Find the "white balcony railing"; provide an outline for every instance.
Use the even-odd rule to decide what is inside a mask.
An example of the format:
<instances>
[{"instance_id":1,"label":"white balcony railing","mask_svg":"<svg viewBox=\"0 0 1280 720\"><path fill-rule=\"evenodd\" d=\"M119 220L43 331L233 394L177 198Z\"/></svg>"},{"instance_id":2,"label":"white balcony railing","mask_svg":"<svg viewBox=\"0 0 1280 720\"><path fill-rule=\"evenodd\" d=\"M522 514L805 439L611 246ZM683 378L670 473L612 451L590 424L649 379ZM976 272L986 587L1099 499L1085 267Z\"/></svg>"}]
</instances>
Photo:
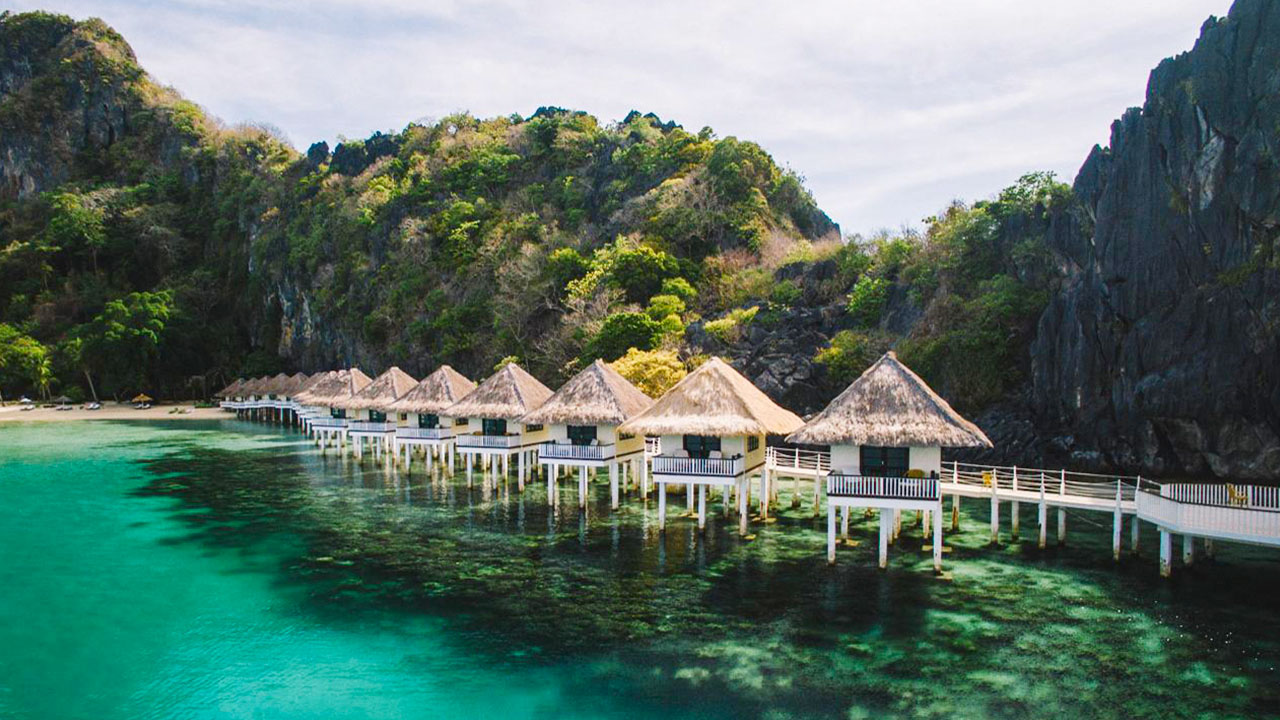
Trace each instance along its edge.
<instances>
[{"instance_id":1,"label":"white balcony railing","mask_svg":"<svg viewBox=\"0 0 1280 720\"><path fill-rule=\"evenodd\" d=\"M459 448L493 448L498 449L519 447L521 443L521 436L517 434L501 435L466 434L457 436L456 443Z\"/></svg>"},{"instance_id":2,"label":"white balcony railing","mask_svg":"<svg viewBox=\"0 0 1280 720\"><path fill-rule=\"evenodd\" d=\"M312 428L342 428L347 427L350 421L344 418L335 418L320 416L311 421Z\"/></svg>"},{"instance_id":3,"label":"white balcony railing","mask_svg":"<svg viewBox=\"0 0 1280 720\"><path fill-rule=\"evenodd\" d=\"M439 440L452 438L454 434L452 428L444 428L442 427L432 428L404 427L400 427L396 429L396 438L411 439L418 439Z\"/></svg>"},{"instance_id":4,"label":"white balcony railing","mask_svg":"<svg viewBox=\"0 0 1280 720\"><path fill-rule=\"evenodd\" d=\"M569 443L545 442L540 445L539 456L546 459L587 460L604 460L613 458L617 452L615 444L593 445L577 445Z\"/></svg>"},{"instance_id":5,"label":"white balcony railing","mask_svg":"<svg viewBox=\"0 0 1280 720\"><path fill-rule=\"evenodd\" d=\"M744 470L744 457L736 456L728 458L695 458L658 455L651 458L653 475L678 475L728 477L735 477L742 474Z\"/></svg>"},{"instance_id":6,"label":"white balcony railing","mask_svg":"<svg viewBox=\"0 0 1280 720\"><path fill-rule=\"evenodd\" d=\"M397 429L396 422L355 420L350 422L348 427L350 432L361 433L384 433L395 432Z\"/></svg>"},{"instance_id":7,"label":"white balcony railing","mask_svg":"<svg viewBox=\"0 0 1280 720\"><path fill-rule=\"evenodd\" d=\"M825 451L792 448L772 447L766 447L766 460L772 467L786 469L803 471L820 475L830 471L830 453Z\"/></svg>"},{"instance_id":8,"label":"white balcony railing","mask_svg":"<svg viewBox=\"0 0 1280 720\"><path fill-rule=\"evenodd\" d=\"M1136 510L1139 517L1175 532L1211 537L1224 537L1250 542L1280 545L1280 510L1238 505L1203 504L1196 501L1175 499L1165 496L1169 486L1162 487L1160 495L1144 490L1136 494ZM1254 486L1259 490L1267 491L1275 489ZM1174 491L1169 494L1180 495L1182 491ZM1189 488L1185 493L1194 494Z\"/></svg>"},{"instance_id":9,"label":"white balcony railing","mask_svg":"<svg viewBox=\"0 0 1280 720\"><path fill-rule=\"evenodd\" d=\"M881 477L875 476L849 475L836 473L827 476L827 496L859 497L918 500L940 500L938 478Z\"/></svg>"}]
</instances>

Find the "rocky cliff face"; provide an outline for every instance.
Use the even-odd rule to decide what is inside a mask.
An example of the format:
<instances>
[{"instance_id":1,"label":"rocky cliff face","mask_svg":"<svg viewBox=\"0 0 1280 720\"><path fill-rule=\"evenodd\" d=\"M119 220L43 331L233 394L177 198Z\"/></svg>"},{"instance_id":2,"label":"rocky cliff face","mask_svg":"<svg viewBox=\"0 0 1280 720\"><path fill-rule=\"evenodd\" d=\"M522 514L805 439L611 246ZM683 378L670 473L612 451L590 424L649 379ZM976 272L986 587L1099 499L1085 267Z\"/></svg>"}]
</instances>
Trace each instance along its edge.
<instances>
[{"instance_id":1,"label":"rocky cliff face","mask_svg":"<svg viewBox=\"0 0 1280 720\"><path fill-rule=\"evenodd\" d=\"M1042 317L1031 351L1033 363L1032 405L1040 422L1059 433L1053 442L1075 459L1160 474L1194 473L1253 478L1280 477L1280 218L1280 2L1238 0L1226 19L1209 19L1194 50L1163 62L1151 74L1145 106L1129 111L1113 125L1110 148L1094 148L1073 185L1081 207L1055 217L1050 239L1066 279Z\"/></svg>"}]
</instances>

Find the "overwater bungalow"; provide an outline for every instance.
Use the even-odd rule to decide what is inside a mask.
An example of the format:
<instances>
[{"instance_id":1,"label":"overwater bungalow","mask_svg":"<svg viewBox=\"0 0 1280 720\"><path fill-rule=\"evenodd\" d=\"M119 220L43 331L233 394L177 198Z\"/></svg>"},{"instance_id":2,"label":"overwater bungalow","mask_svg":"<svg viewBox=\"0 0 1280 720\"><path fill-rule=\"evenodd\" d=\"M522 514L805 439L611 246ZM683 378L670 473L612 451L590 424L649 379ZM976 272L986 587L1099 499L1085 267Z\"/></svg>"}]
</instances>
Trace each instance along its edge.
<instances>
[{"instance_id":1,"label":"overwater bungalow","mask_svg":"<svg viewBox=\"0 0 1280 720\"><path fill-rule=\"evenodd\" d=\"M339 371L331 371L318 372L310 376L293 395L293 403L297 408L296 413L301 426L308 436L312 435L311 424L317 418L330 416L328 410L315 404L312 392L324 382L335 377Z\"/></svg>"},{"instance_id":2,"label":"overwater bungalow","mask_svg":"<svg viewBox=\"0 0 1280 720\"><path fill-rule=\"evenodd\" d=\"M242 386L246 382L244 378L238 378L214 394L215 397L220 399L219 405L222 410L230 412L236 409L237 400L240 394Z\"/></svg>"},{"instance_id":3,"label":"overwater bungalow","mask_svg":"<svg viewBox=\"0 0 1280 720\"><path fill-rule=\"evenodd\" d=\"M398 422L391 406L417 384L416 380L394 365L358 391L346 397L335 400L332 407L346 411L348 421L347 436L357 457L363 456L366 443L370 445L376 458L385 451L390 453ZM390 411L393 415L392 419L387 419Z\"/></svg>"},{"instance_id":4,"label":"overwater bungalow","mask_svg":"<svg viewBox=\"0 0 1280 720\"><path fill-rule=\"evenodd\" d=\"M849 511L853 506L879 509L879 564L886 567L888 542L899 532L901 510L922 511L926 534L932 517L934 569L941 571L942 535L941 453L943 447L992 447L991 442L978 426L962 417L890 351L879 359L817 415L787 438L789 442L831 446L830 473L827 478L828 520L828 562L834 562L837 508L842 509L846 531Z\"/></svg>"},{"instance_id":5,"label":"overwater bungalow","mask_svg":"<svg viewBox=\"0 0 1280 720\"><path fill-rule=\"evenodd\" d=\"M465 461L468 483L471 482L473 464L478 460L483 470L487 465L489 472L485 477L509 474L512 457L517 459L518 488L522 489L537 458L537 447L549 437L545 424L522 424L521 418L539 407L552 395L552 391L515 363L509 363L485 380L455 404L446 409L445 415L456 419L456 449Z\"/></svg>"},{"instance_id":6,"label":"overwater bungalow","mask_svg":"<svg viewBox=\"0 0 1280 720\"><path fill-rule=\"evenodd\" d=\"M598 360L568 381L538 408L525 415L520 421L526 426L546 426L549 438L539 448L539 462L547 470L548 502L554 501L557 477L561 468L578 468L579 504L585 508L589 474L607 467L610 483L612 508L618 508L620 475L640 476L644 460L645 436L618 432L618 426L651 406L653 401L606 363Z\"/></svg>"},{"instance_id":7,"label":"overwater bungalow","mask_svg":"<svg viewBox=\"0 0 1280 720\"><path fill-rule=\"evenodd\" d=\"M666 496L669 485L685 486L691 504L693 487L698 489L698 527L705 527L707 487L720 488L727 513L730 490L737 492L740 530L744 535L747 529L751 477L760 477L762 500L768 495L768 475L765 463L766 436L792 433L804 424L799 417L774 403L748 380L720 358L711 358L679 382L649 408L621 425L618 431L637 436L660 436L660 452L650 458L653 482L657 485L659 496L659 528L665 527Z\"/></svg>"},{"instance_id":8,"label":"overwater bungalow","mask_svg":"<svg viewBox=\"0 0 1280 720\"><path fill-rule=\"evenodd\" d=\"M353 396L373 381L356 367L332 372L310 389L299 394L298 401L310 408L317 410L321 414L310 422L310 426L318 442L322 448L335 443L341 446L346 444L348 423L347 410L338 406L339 403ZM323 416L327 411L328 417Z\"/></svg>"},{"instance_id":9,"label":"overwater bungalow","mask_svg":"<svg viewBox=\"0 0 1280 720\"><path fill-rule=\"evenodd\" d=\"M399 398L391 407L394 412L407 416L407 421L400 423L395 432L394 449L398 458L402 451L406 470L410 466L413 450L421 448L427 468L431 470L435 461L450 469L454 468L455 419L445 414L448 408L476 389L477 385L448 365L442 365Z\"/></svg>"}]
</instances>

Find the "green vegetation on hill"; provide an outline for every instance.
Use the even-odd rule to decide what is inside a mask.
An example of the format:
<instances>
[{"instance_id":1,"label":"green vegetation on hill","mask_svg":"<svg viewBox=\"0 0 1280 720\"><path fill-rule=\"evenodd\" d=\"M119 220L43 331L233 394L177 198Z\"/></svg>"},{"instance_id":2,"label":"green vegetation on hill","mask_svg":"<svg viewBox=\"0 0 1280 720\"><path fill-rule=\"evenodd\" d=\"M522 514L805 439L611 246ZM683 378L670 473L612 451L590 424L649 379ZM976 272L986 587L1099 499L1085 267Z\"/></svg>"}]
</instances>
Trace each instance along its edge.
<instances>
[{"instance_id":1,"label":"green vegetation on hill","mask_svg":"<svg viewBox=\"0 0 1280 720\"><path fill-rule=\"evenodd\" d=\"M478 378L503 360L516 359L552 385L596 358L624 361L630 374L660 388L705 353L748 354L752 332L788 332L784 319L798 308L834 309L826 345L809 351L836 390L890 346L964 407L986 404L1009 392L1022 378L1027 335L1044 301L1048 272L1042 247L1047 208L1071 202L1065 186L1032 174L991 202L952 205L920 233L844 240L793 172L779 167L759 145L635 113L608 125L585 113L546 106L531 114L483 119L464 114L297 153L268 127L224 127L175 92L151 82L122 38L99 21L30 13L0 16L0 42L15 50L0 62L0 149L20 160L0 168L0 376L2 392L198 395L234 376L355 363L375 372L393 363L422 374L444 361Z\"/></svg>"}]
</instances>

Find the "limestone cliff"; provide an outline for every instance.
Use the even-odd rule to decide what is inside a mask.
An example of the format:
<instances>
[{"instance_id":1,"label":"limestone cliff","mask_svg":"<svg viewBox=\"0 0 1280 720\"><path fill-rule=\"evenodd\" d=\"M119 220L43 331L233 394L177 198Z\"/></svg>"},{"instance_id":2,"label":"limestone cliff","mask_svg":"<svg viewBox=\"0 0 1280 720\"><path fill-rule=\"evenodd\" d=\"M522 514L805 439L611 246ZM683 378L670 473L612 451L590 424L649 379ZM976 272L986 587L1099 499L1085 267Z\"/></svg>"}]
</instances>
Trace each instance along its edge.
<instances>
[{"instance_id":1,"label":"limestone cliff","mask_svg":"<svg viewBox=\"0 0 1280 720\"><path fill-rule=\"evenodd\" d=\"M1033 368L1032 406L1039 422L1058 431L1057 445L1082 460L1156 473L1205 473L1252 478L1280 476L1280 182L1280 4L1263 0L1239 0L1226 18L1207 21L1193 50L1163 62L1151 73L1145 106L1129 110L1114 124L1109 148L1095 147L1073 183L1080 207L1055 218L1050 240L1065 279L1041 319L1031 351Z\"/></svg>"}]
</instances>

